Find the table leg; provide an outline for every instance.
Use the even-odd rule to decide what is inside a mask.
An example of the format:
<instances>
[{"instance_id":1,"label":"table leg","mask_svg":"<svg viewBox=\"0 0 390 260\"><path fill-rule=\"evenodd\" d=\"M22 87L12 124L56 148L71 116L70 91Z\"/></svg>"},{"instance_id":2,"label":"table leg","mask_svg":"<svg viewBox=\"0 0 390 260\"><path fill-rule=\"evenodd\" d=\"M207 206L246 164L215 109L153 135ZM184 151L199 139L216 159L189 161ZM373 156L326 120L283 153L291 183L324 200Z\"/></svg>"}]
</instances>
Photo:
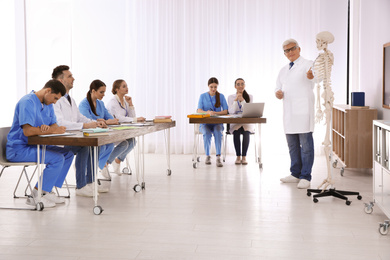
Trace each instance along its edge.
<instances>
[{"instance_id":1,"label":"table leg","mask_svg":"<svg viewBox=\"0 0 390 260\"><path fill-rule=\"evenodd\" d=\"M261 124L257 124L257 128L258 138L256 138L258 141L258 157L257 159L259 164L259 168L261 169L263 168L262 161L262 149L261 144L262 146L261 139Z\"/></svg>"},{"instance_id":2,"label":"table leg","mask_svg":"<svg viewBox=\"0 0 390 260\"><path fill-rule=\"evenodd\" d=\"M167 175L169 176L171 175L170 160L170 128L164 130L164 131L166 152L167 162L168 169L167 170Z\"/></svg>"},{"instance_id":3,"label":"table leg","mask_svg":"<svg viewBox=\"0 0 390 260\"><path fill-rule=\"evenodd\" d=\"M100 215L103 211L102 207L98 205L97 206L98 200L98 181L97 177L98 173L98 167L99 163L98 158L98 148L99 147L96 146L92 147L92 154L91 158L93 156L94 165L92 165L93 173L93 186L94 184L93 194L94 206L93 211L95 215Z\"/></svg>"}]
</instances>

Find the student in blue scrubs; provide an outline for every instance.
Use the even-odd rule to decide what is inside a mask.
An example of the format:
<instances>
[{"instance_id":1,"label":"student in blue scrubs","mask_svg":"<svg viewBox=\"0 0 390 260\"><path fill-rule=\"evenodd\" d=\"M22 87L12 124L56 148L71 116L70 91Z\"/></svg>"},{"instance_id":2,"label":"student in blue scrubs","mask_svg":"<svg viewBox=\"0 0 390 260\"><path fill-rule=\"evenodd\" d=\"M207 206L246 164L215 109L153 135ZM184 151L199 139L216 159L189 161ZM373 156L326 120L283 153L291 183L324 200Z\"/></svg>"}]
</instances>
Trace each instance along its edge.
<instances>
[{"instance_id":1,"label":"student in blue scrubs","mask_svg":"<svg viewBox=\"0 0 390 260\"><path fill-rule=\"evenodd\" d=\"M80 102L79 107L80 113L87 117L87 118L101 122L107 127L107 125L114 125L119 124L119 120L114 118L108 111L105 107L103 102L101 100L104 96L106 89L105 83L99 80L94 80L90 85L90 89L87 93L87 97ZM102 169L102 174L105 178L110 179L110 177L106 163L109 158L110 154L109 154L104 158L99 158L99 168ZM114 144L109 144L109 149L113 150ZM90 167L90 164L87 165Z\"/></svg>"},{"instance_id":2,"label":"student in blue scrubs","mask_svg":"<svg viewBox=\"0 0 390 260\"><path fill-rule=\"evenodd\" d=\"M22 98L16 105L13 122L12 126L8 135L8 141L6 147L6 151L7 159L12 162L37 162L37 145L28 145L28 137L33 136L47 134L60 134L65 133L66 128L57 125L53 105L67 92L64 86L59 80L49 80L41 90L37 91L33 91ZM43 172L43 177L42 188L44 195L41 200L46 208L53 207L57 204L64 203L64 199L57 196L52 192L53 186L62 187L62 186L72 162L74 155L69 150L55 146L46 146L45 161L46 166ZM35 206L38 198L37 184L32 193L32 198L28 198L26 203Z\"/></svg>"},{"instance_id":3,"label":"student in blue scrubs","mask_svg":"<svg viewBox=\"0 0 390 260\"><path fill-rule=\"evenodd\" d=\"M224 95L218 92L217 88L219 84L218 80L214 77L211 77L208 82L209 91L200 95L197 112L210 114L210 116L221 115L226 115L228 111L228 106ZM211 139L214 134L215 145L216 149L216 165L221 168L223 165L221 161L221 148L224 126L223 128L223 124L201 124L199 130L203 135L204 143L204 147L206 155L206 164L211 164L210 149Z\"/></svg>"}]
</instances>

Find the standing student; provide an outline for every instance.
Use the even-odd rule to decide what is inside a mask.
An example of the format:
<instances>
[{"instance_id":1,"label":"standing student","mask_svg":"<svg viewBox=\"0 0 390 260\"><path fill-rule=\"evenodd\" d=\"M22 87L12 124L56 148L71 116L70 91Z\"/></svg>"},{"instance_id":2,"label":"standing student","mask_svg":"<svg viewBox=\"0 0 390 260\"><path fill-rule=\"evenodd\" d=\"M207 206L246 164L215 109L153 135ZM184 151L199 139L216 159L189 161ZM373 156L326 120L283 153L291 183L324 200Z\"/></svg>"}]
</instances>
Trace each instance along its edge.
<instances>
[{"instance_id":1,"label":"standing student","mask_svg":"<svg viewBox=\"0 0 390 260\"><path fill-rule=\"evenodd\" d=\"M283 99L283 122L291 160L290 175L280 179L283 183L298 183L297 188L302 189L310 188L311 175L314 158L314 144L312 135L314 130L314 105L315 101L313 92L314 86L314 76L311 69L313 62L305 59L300 56L300 48L297 41L293 39L289 39L282 43L284 54L290 63L283 67L279 73L276 84L275 94L278 99Z\"/></svg>"},{"instance_id":2,"label":"standing student","mask_svg":"<svg viewBox=\"0 0 390 260\"><path fill-rule=\"evenodd\" d=\"M47 134L60 134L65 133L66 128L62 126L58 126L56 122L56 118L52 104L57 102L66 92L64 85L59 80L49 80L41 90L37 91L33 91L20 99L15 108L13 123L7 138L6 152L7 160L14 162L37 162L37 145L28 145L28 137L33 136ZM46 146L46 152L44 158L44 162L46 166L43 172L42 183L42 189L44 194L41 201L46 208L53 207L57 204L66 202L63 198L58 197L52 190L54 186L58 187L62 186L73 160L73 153L67 149L55 146ZM27 204L35 206L39 195L36 185L33 189L32 194L32 198L28 198L26 202Z\"/></svg>"},{"instance_id":3,"label":"standing student","mask_svg":"<svg viewBox=\"0 0 390 260\"><path fill-rule=\"evenodd\" d=\"M128 87L125 81L120 79L113 82L112 92L114 95L109 102L107 106L109 113L119 120L120 123L131 122L141 122L145 121L145 117L136 117L136 114L132 99L130 96L126 96L128 93ZM121 176L120 163L126 159L127 154L133 149L136 143L135 138L130 138L125 141L119 143L111 154L107 162L112 165L115 173Z\"/></svg>"},{"instance_id":4,"label":"standing student","mask_svg":"<svg viewBox=\"0 0 390 260\"><path fill-rule=\"evenodd\" d=\"M98 122L102 122L105 126L110 125L115 125L119 123L119 120L115 118L110 114L106 108L102 99L105 95L106 87L105 83L99 80L95 80L90 84L90 88L87 93L87 97L82 100L79 105L80 112L85 116L90 119L97 120ZM99 168L102 169L102 175L106 178L110 178L108 167L106 166L109 156L104 160L99 160ZM110 147L114 147L114 144L110 144ZM112 153L115 152L115 148L113 148Z\"/></svg>"},{"instance_id":5,"label":"standing student","mask_svg":"<svg viewBox=\"0 0 390 260\"><path fill-rule=\"evenodd\" d=\"M206 113L212 116L217 115L226 115L228 111L228 106L225 99L224 95L218 92L217 90L219 83L216 77L211 77L208 82L209 91L200 95L197 112L200 113ZM224 126L223 128L223 124L201 124L199 130L203 135L204 143L204 147L206 155L205 164L211 164L210 149L212 136L214 135L215 144L216 150L216 165L221 168L223 165L221 161L221 148Z\"/></svg>"},{"instance_id":6,"label":"standing student","mask_svg":"<svg viewBox=\"0 0 390 260\"><path fill-rule=\"evenodd\" d=\"M69 130L78 130L90 128L103 127L105 123L95 121L88 118L81 114L74 99L68 94L73 87L74 78L68 67L70 66L60 65L53 69L52 78L60 81L66 87L66 94L54 105L54 109L59 126L64 126ZM92 197L94 185L92 179L92 172L90 167L87 168L87 164L92 162L88 161L89 155L89 147L85 146L64 146L77 155L75 160L76 176L76 195L79 196ZM111 153L114 145L106 145L99 147L99 160L105 161ZM108 192L109 188L102 185L98 185L98 192Z\"/></svg>"},{"instance_id":7,"label":"standing student","mask_svg":"<svg viewBox=\"0 0 390 260\"><path fill-rule=\"evenodd\" d=\"M234 145L235 149L237 158L236 159L235 164L242 164L247 165L246 156L250 140L250 133L255 131L253 125L249 124L231 124L229 131L232 135L233 133ZM245 88L245 81L241 78L237 78L234 84L236 89L236 94L230 95L228 99L229 114L235 114L242 113L242 107L247 103L253 102L253 96L248 94ZM240 138L241 134L243 136L242 147L241 151L241 142Z\"/></svg>"}]
</instances>

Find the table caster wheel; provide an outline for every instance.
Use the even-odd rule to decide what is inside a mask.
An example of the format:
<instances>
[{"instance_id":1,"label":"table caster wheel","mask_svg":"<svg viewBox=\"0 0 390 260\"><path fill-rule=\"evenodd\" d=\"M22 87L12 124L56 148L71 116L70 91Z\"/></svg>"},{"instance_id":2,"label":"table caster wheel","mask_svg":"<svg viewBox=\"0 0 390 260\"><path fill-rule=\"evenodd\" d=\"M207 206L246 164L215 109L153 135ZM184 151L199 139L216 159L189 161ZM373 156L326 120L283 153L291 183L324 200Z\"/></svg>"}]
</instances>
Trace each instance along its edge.
<instances>
[{"instance_id":1,"label":"table caster wheel","mask_svg":"<svg viewBox=\"0 0 390 260\"><path fill-rule=\"evenodd\" d=\"M171 176L171 169L167 169L167 176Z\"/></svg>"},{"instance_id":2,"label":"table caster wheel","mask_svg":"<svg viewBox=\"0 0 390 260\"><path fill-rule=\"evenodd\" d=\"M343 176L344 176L344 167L342 167L340 171L340 175Z\"/></svg>"},{"instance_id":3,"label":"table caster wheel","mask_svg":"<svg viewBox=\"0 0 390 260\"><path fill-rule=\"evenodd\" d=\"M138 193L139 192L141 191L142 187L138 184L136 184L133 188L134 191Z\"/></svg>"},{"instance_id":4,"label":"table caster wheel","mask_svg":"<svg viewBox=\"0 0 390 260\"><path fill-rule=\"evenodd\" d=\"M359 194L357 197L358 200L361 200L362 198L361 194L360 196Z\"/></svg>"},{"instance_id":5,"label":"table caster wheel","mask_svg":"<svg viewBox=\"0 0 390 260\"><path fill-rule=\"evenodd\" d=\"M313 200L314 203L317 203L318 201L317 197L316 199L315 197Z\"/></svg>"},{"instance_id":6,"label":"table caster wheel","mask_svg":"<svg viewBox=\"0 0 390 260\"><path fill-rule=\"evenodd\" d=\"M337 160L335 160L332 165L334 169L335 168L337 167Z\"/></svg>"},{"instance_id":7,"label":"table caster wheel","mask_svg":"<svg viewBox=\"0 0 390 260\"><path fill-rule=\"evenodd\" d=\"M102 207L100 206L95 206L93 209L93 213L96 215L100 215L103 211Z\"/></svg>"},{"instance_id":8,"label":"table caster wheel","mask_svg":"<svg viewBox=\"0 0 390 260\"><path fill-rule=\"evenodd\" d=\"M131 175L132 174L129 168L127 167L126 167L122 169L122 173L125 174Z\"/></svg>"},{"instance_id":9,"label":"table caster wheel","mask_svg":"<svg viewBox=\"0 0 390 260\"><path fill-rule=\"evenodd\" d=\"M386 235L388 234L389 224L390 226L389 221L384 221L386 222L382 224L382 223L380 224L379 229L379 233L382 235Z\"/></svg>"},{"instance_id":10,"label":"table caster wheel","mask_svg":"<svg viewBox=\"0 0 390 260\"><path fill-rule=\"evenodd\" d=\"M364 210L366 214L371 214L373 212L373 208L371 207L364 207Z\"/></svg>"},{"instance_id":11,"label":"table caster wheel","mask_svg":"<svg viewBox=\"0 0 390 260\"><path fill-rule=\"evenodd\" d=\"M347 204L349 206L351 203L352 202L347 200L346 202L346 206Z\"/></svg>"},{"instance_id":12,"label":"table caster wheel","mask_svg":"<svg viewBox=\"0 0 390 260\"><path fill-rule=\"evenodd\" d=\"M262 169L263 169L263 164L261 163L259 163L259 168Z\"/></svg>"},{"instance_id":13,"label":"table caster wheel","mask_svg":"<svg viewBox=\"0 0 390 260\"><path fill-rule=\"evenodd\" d=\"M364 209L365 213L370 214L374 211L373 210L374 203L372 202L368 203L365 203L365 205Z\"/></svg>"},{"instance_id":14,"label":"table caster wheel","mask_svg":"<svg viewBox=\"0 0 390 260\"><path fill-rule=\"evenodd\" d=\"M36 210L38 211L42 211L44 208L44 204L42 202L38 202L36 205Z\"/></svg>"},{"instance_id":15,"label":"table caster wheel","mask_svg":"<svg viewBox=\"0 0 390 260\"><path fill-rule=\"evenodd\" d=\"M98 181L98 185L101 185L101 182L98 178L97 183Z\"/></svg>"},{"instance_id":16,"label":"table caster wheel","mask_svg":"<svg viewBox=\"0 0 390 260\"><path fill-rule=\"evenodd\" d=\"M311 196L311 192L307 192L307 196Z\"/></svg>"},{"instance_id":17,"label":"table caster wheel","mask_svg":"<svg viewBox=\"0 0 390 260\"><path fill-rule=\"evenodd\" d=\"M198 161L196 162L200 162L201 160L199 156L198 156L196 160Z\"/></svg>"},{"instance_id":18,"label":"table caster wheel","mask_svg":"<svg viewBox=\"0 0 390 260\"><path fill-rule=\"evenodd\" d=\"M142 182L141 187L144 191L145 189L145 182Z\"/></svg>"},{"instance_id":19,"label":"table caster wheel","mask_svg":"<svg viewBox=\"0 0 390 260\"><path fill-rule=\"evenodd\" d=\"M195 161L193 164L193 168L196 169L197 167L197 163Z\"/></svg>"}]
</instances>

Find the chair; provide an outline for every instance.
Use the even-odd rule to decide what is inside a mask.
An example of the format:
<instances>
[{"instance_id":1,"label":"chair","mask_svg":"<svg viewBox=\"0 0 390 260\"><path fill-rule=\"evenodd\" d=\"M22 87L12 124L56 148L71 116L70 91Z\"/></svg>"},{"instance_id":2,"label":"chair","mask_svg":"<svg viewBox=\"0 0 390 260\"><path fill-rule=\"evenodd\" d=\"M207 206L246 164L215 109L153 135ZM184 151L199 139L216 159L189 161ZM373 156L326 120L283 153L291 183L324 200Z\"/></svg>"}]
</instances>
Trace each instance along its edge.
<instances>
[{"instance_id":1,"label":"chair","mask_svg":"<svg viewBox=\"0 0 390 260\"><path fill-rule=\"evenodd\" d=\"M224 141L223 159L224 163L226 158L227 140L227 136L232 134L228 131L230 131L230 124L226 124L226 131ZM255 159L256 163L260 163L260 157L258 156L257 141L256 135L254 131L253 133L250 133L250 135L254 135L255 137L254 147L255 149ZM259 164L259 167L262 168L261 164Z\"/></svg>"},{"instance_id":2,"label":"chair","mask_svg":"<svg viewBox=\"0 0 390 260\"><path fill-rule=\"evenodd\" d=\"M10 167L13 166L23 166L22 170L20 174L19 178L14 191L14 198L18 198L20 197L16 196L16 191L20 183L22 176L25 175L30 191L32 191L31 182L31 180L32 176L30 179L27 173L26 168L30 166L35 166L34 172L33 175L36 172L38 167L36 162L9 162L6 158L6 152L7 136L10 130L10 127L4 127L0 128L0 165L3 166L3 167L0 173L0 179L5 169ZM32 210L31 208L18 208L16 209L21 209Z\"/></svg>"}]
</instances>

